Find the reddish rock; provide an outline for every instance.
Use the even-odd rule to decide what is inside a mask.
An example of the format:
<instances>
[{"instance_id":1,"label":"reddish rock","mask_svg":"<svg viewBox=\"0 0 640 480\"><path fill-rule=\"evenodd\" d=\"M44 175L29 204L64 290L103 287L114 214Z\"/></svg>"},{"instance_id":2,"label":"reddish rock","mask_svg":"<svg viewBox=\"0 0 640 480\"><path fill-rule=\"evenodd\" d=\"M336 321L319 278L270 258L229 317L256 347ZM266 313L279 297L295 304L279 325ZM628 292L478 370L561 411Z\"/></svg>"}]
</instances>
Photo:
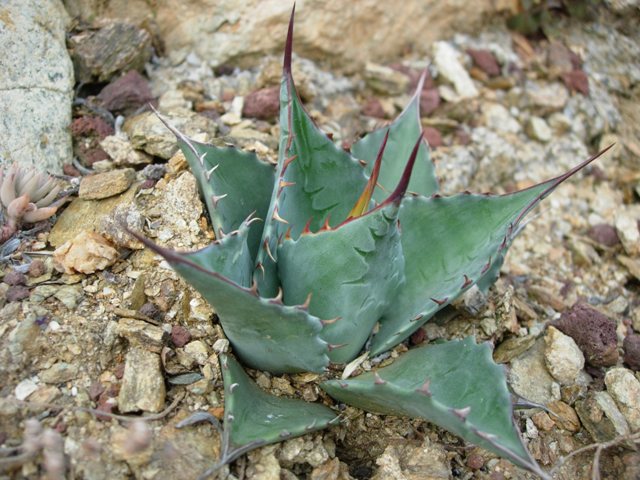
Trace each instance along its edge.
<instances>
[{"instance_id":1,"label":"reddish rock","mask_svg":"<svg viewBox=\"0 0 640 480\"><path fill-rule=\"evenodd\" d=\"M63 167L63 173L66 175L74 177L79 177L82 175L81 174L77 168L71 164L64 164Z\"/></svg>"},{"instance_id":2,"label":"reddish rock","mask_svg":"<svg viewBox=\"0 0 640 480\"><path fill-rule=\"evenodd\" d=\"M591 239L598 243L607 247L614 247L620 243L620 241L616 229L612 225L604 224L599 224L590 228L587 234Z\"/></svg>"},{"instance_id":3,"label":"reddish rock","mask_svg":"<svg viewBox=\"0 0 640 480\"><path fill-rule=\"evenodd\" d=\"M24 286L20 285L13 285L8 288L5 294L5 299L6 297L7 302L13 302L22 300L29 297L30 292L28 288Z\"/></svg>"},{"instance_id":4,"label":"reddish rock","mask_svg":"<svg viewBox=\"0 0 640 480\"><path fill-rule=\"evenodd\" d=\"M81 137L96 137L100 140L104 139L105 137L114 134L114 129L106 121L99 117L93 116L85 116L74 119L71 125L71 133L74 138Z\"/></svg>"},{"instance_id":5,"label":"reddish rock","mask_svg":"<svg viewBox=\"0 0 640 480\"><path fill-rule=\"evenodd\" d=\"M624 358L624 363L632 369L636 371L640 371L640 335L636 334L628 334L623 342Z\"/></svg>"},{"instance_id":6,"label":"reddish rock","mask_svg":"<svg viewBox=\"0 0 640 480\"><path fill-rule=\"evenodd\" d=\"M423 134L429 145L433 149L434 149L443 145L443 141L441 133L436 128L430 127L425 127L423 130Z\"/></svg>"},{"instance_id":7,"label":"reddish rock","mask_svg":"<svg viewBox=\"0 0 640 480\"><path fill-rule=\"evenodd\" d=\"M491 52L487 50L473 49L468 49L467 52L471 57L475 65L484 72L488 75L492 77L499 76L501 72L500 67L495 57Z\"/></svg>"},{"instance_id":8,"label":"reddish rock","mask_svg":"<svg viewBox=\"0 0 640 480\"><path fill-rule=\"evenodd\" d=\"M74 146L74 152L77 156L83 165L89 167L96 162L110 159L107 153L99 146L95 143L91 142L88 144L81 143Z\"/></svg>"},{"instance_id":9,"label":"reddish rock","mask_svg":"<svg viewBox=\"0 0 640 480\"><path fill-rule=\"evenodd\" d=\"M467 459L466 463L467 467L471 469L472 470L477 470L481 469L484 465L484 460L482 456L477 454L471 454Z\"/></svg>"},{"instance_id":10,"label":"reddish rock","mask_svg":"<svg viewBox=\"0 0 640 480\"><path fill-rule=\"evenodd\" d=\"M580 93L588 97L589 91L589 83L588 78L586 74L583 70L575 70L563 74L562 79L567 88L571 91L575 91Z\"/></svg>"},{"instance_id":11,"label":"reddish rock","mask_svg":"<svg viewBox=\"0 0 640 480\"><path fill-rule=\"evenodd\" d=\"M377 98L373 97L368 99L362 108L362 114L366 116L377 118L385 118L386 116L384 110L380 101Z\"/></svg>"},{"instance_id":12,"label":"reddish rock","mask_svg":"<svg viewBox=\"0 0 640 480\"><path fill-rule=\"evenodd\" d=\"M30 263L28 273L29 277L34 278L40 277L46 273L46 268L45 263L39 259L35 259Z\"/></svg>"},{"instance_id":13,"label":"reddish rock","mask_svg":"<svg viewBox=\"0 0 640 480\"><path fill-rule=\"evenodd\" d=\"M161 321L164 317L164 313L160 310L158 306L151 302L147 302L140 307L139 312L144 315L155 320Z\"/></svg>"},{"instance_id":14,"label":"reddish rock","mask_svg":"<svg viewBox=\"0 0 640 480\"><path fill-rule=\"evenodd\" d=\"M434 88L434 89L423 90L421 94L420 101L420 112L421 116L428 116L432 113L437 109L441 102L438 90Z\"/></svg>"},{"instance_id":15,"label":"reddish rock","mask_svg":"<svg viewBox=\"0 0 640 480\"><path fill-rule=\"evenodd\" d=\"M588 364L595 367L599 367L615 365L618 359L616 327L615 322L597 310L586 304L577 303L568 310L563 313L560 319L552 324L565 334L571 336L583 353Z\"/></svg>"},{"instance_id":16,"label":"reddish rock","mask_svg":"<svg viewBox=\"0 0 640 480\"><path fill-rule=\"evenodd\" d=\"M134 70L129 72L106 86L102 90L97 97L100 101L103 107L113 112L124 113L130 113L153 100L152 92L147 81L141 74Z\"/></svg>"},{"instance_id":17,"label":"reddish rock","mask_svg":"<svg viewBox=\"0 0 640 480\"><path fill-rule=\"evenodd\" d=\"M413 345L419 345L423 343L426 339L427 338L425 330L422 328L420 328L414 332L410 337L410 344Z\"/></svg>"},{"instance_id":18,"label":"reddish rock","mask_svg":"<svg viewBox=\"0 0 640 480\"><path fill-rule=\"evenodd\" d=\"M10 270L12 271L7 272L3 278L3 282L9 285L13 286L20 285L24 285L26 282L26 277L24 274L14 270Z\"/></svg>"},{"instance_id":19,"label":"reddish rock","mask_svg":"<svg viewBox=\"0 0 640 480\"><path fill-rule=\"evenodd\" d=\"M246 96L244 100L244 106L242 112L243 116L246 117L261 119L266 120L276 118L279 112L279 87L270 87L255 91Z\"/></svg>"},{"instance_id":20,"label":"reddish rock","mask_svg":"<svg viewBox=\"0 0 640 480\"><path fill-rule=\"evenodd\" d=\"M394 70L404 74L409 78L409 89L412 94L417 87L417 85L423 72L423 71L414 69L405 65L399 63L395 63L388 66ZM429 71L427 70L425 81L423 87L423 91L429 89L435 88L434 82L432 77Z\"/></svg>"},{"instance_id":21,"label":"reddish rock","mask_svg":"<svg viewBox=\"0 0 640 480\"><path fill-rule=\"evenodd\" d=\"M92 401L96 401L105 391L105 386L99 381L94 381L90 386L88 390L88 392L89 396Z\"/></svg>"},{"instance_id":22,"label":"reddish rock","mask_svg":"<svg viewBox=\"0 0 640 480\"><path fill-rule=\"evenodd\" d=\"M189 343L191 339L191 335L189 331L185 328L179 325L173 325L171 333L171 341L176 347L180 348Z\"/></svg>"}]
</instances>

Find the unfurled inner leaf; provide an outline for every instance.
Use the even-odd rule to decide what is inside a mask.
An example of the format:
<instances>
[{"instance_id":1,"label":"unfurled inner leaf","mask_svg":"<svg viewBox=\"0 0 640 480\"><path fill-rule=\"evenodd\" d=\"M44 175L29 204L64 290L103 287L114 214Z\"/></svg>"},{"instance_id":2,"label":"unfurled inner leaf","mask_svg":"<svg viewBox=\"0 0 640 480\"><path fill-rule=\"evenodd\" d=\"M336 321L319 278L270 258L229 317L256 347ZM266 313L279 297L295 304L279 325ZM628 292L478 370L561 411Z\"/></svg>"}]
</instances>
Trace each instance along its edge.
<instances>
[{"instance_id":1,"label":"unfurled inner leaf","mask_svg":"<svg viewBox=\"0 0 640 480\"><path fill-rule=\"evenodd\" d=\"M327 381L320 386L337 400L365 410L379 413L423 418L456 434L468 441L487 449L543 477L547 478L526 450L513 424L511 403L503 369L493 362L488 344L476 345L471 337L461 341L454 341L418 348L405 353L392 364L375 372L366 373L354 379Z\"/></svg>"}]
</instances>

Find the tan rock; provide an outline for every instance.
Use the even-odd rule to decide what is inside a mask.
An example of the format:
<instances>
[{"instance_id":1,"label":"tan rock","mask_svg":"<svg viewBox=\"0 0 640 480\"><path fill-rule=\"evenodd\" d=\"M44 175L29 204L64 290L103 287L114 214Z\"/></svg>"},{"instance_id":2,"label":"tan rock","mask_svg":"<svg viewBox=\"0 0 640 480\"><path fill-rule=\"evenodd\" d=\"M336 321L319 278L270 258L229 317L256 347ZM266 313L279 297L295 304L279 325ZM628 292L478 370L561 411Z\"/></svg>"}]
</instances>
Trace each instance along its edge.
<instances>
[{"instance_id":1,"label":"tan rock","mask_svg":"<svg viewBox=\"0 0 640 480\"><path fill-rule=\"evenodd\" d=\"M54 251L53 257L56 269L65 273L70 274L80 273L89 274L106 268L114 263L118 256L118 252L101 236L95 233L86 231L80 233L72 240L62 245Z\"/></svg>"},{"instance_id":2,"label":"tan rock","mask_svg":"<svg viewBox=\"0 0 640 480\"><path fill-rule=\"evenodd\" d=\"M417 53L426 53L433 41L450 36L452 32L473 31L488 14L514 9L518 3L514 0L479 0L469 9L464 1L410 0L390 12L387 3L376 0L363 0L349 3L348 8L343 0L311 0L298 3L296 13L296 51L299 55L332 63L351 70L360 69L367 60L383 62L397 59L408 45L413 45ZM138 23L153 19L169 55L175 60L182 60L191 50L211 65L252 63L265 54L282 50L291 3L278 0L251 0L240 2L233 0L168 0L161 2L150 2L146 0L113 0L106 2L91 0L66 0L65 5L71 16L79 16L88 21L95 17L123 19Z\"/></svg>"},{"instance_id":3,"label":"tan rock","mask_svg":"<svg viewBox=\"0 0 640 480\"><path fill-rule=\"evenodd\" d=\"M605 378L605 383L608 391L614 399L620 410L626 419L632 431L636 431L640 430L640 383L631 370L624 368L613 368L606 373Z\"/></svg>"},{"instance_id":4,"label":"tan rock","mask_svg":"<svg viewBox=\"0 0 640 480\"><path fill-rule=\"evenodd\" d=\"M118 398L118 407L121 412L125 413L139 411L160 412L164 406L166 393L159 355L139 348L133 348L127 353L121 389Z\"/></svg>"},{"instance_id":5,"label":"tan rock","mask_svg":"<svg viewBox=\"0 0 640 480\"><path fill-rule=\"evenodd\" d=\"M131 185L135 178L135 171L132 169L120 169L83 177L80 184L79 193L80 198L89 200L102 199L117 195L127 190Z\"/></svg>"}]
</instances>

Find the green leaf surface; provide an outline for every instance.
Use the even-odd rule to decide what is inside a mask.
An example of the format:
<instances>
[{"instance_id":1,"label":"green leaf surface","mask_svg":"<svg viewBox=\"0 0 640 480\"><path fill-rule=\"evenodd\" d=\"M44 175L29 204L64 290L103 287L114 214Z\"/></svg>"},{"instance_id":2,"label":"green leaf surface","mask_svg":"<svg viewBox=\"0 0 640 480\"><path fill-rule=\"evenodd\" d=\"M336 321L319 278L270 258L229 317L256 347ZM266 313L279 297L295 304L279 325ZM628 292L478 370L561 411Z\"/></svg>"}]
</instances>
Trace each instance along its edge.
<instances>
[{"instance_id":1,"label":"green leaf surface","mask_svg":"<svg viewBox=\"0 0 640 480\"><path fill-rule=\"evenodd\" d=\"M225 428L231 428L230 438L234 447L241 447L248 444L254 443L256 447L289 439L325 428L338 420L336 414L330 409L320 404L270 395L261 390L249 377L238 363L231 357L223 355L221 361L225 392Z\"/></svg>"},{"instance_id":2,"label":"green leaf surface","mask_svg":"<svg viewBox=\"0 0 640 480\"><path fill-rule=\"evenodd\" d=\"M351 149L352 155L361 160L367 161L366 170L369 176L374 166L374 161L388 129L390 130L389 138L384 153L380 175L378 179L379 188L374 192L373 199L380 204L389 194L398 183L415 142L422 131L419 109L420 105L420 97L424 81L424 74L419 83L416 91L410 103L391 125L371 132L353 145ZM425 140L418 151L418 156L409 186L408 191L428 196L437 192L438 186L433 163L430 158L429 148Z\"/></svg>"},{"instance_id":3,"label":"green leaf surface","mask_svg":"<svg viewBox=\"0 0 640 480\"><path fill-rule=\"evenodd\" d=\"M285 240L279 249L278 262L278 272L284 293L285 304L302 303L310 293L309 312L322 319L331 321L323 328L322 336L332 346L340 345L330 350L329 357L334 362L345 362L354 358L364 345L376 323L402 284L404 264L397 225L398 206L392 203L348 222L336 229L304 234L296 240Z\"/></svg>"},{"instance_id":4,"label":"green leaf surface","mask_svg":"<svg viewBox=\"0 0 640 480\"><path fill-rule=\"evenodd\" d=\"M218 264L211 253L217 248L223 248L228 244L224 241L220 244L207 247L207 252L214 260L200 258L201 252L181 254L158 246L142 236L134 234L146 246L165 258L174 269L197 290L215 309L221 324L235 351L244 362L251 367L276 373L309 371L322 372L328 364L328 348L326 342L319 337L323 326L319 319L308 314L305 308L298 306L284 306L278 298L269 299L259 297L254 288L246 288L207 267ZM226 265L229 260L225 252L216 256L220 259L219 264Z\"/></svg>"},{"instance_id":5,"label":"green leaf surface","mask_svg":"<svg viewBox=\"0 0 640 480\"><path fill-rule=\"evenodd\" d=\"M370 372L353 379L327 381L320 386L337 400L365 410L379 413L423 418L465 439L540 475L545 475L527 452L513 423L511 402L503 369L492 361L490 345L476 345L472 338L419 347L404 354L392 364L375 372Z\"/></svg>"}]
</instances>

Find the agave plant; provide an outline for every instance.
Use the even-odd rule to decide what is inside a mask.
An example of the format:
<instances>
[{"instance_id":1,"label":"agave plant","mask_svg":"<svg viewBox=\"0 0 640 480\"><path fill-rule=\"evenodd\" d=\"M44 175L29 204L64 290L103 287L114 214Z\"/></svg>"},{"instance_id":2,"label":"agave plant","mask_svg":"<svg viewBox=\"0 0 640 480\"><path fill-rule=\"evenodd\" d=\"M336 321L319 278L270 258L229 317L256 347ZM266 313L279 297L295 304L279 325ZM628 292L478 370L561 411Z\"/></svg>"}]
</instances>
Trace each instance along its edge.
<instances>
[{"instance_id":1,"label":"agave plant","mask_svg":"<svg viewBox=\"0 0 640 480\"><path fill-rule=\"evenodd\" d=\"M45 173L39 171L33 167L24 167L14 163L7 168L0 167L0 202L2 209L2 217L0 221L0 244L8 239L20 228L23 223L35 223L46 219L54 215L60 202L54 202L61 188L57 180Z\"/></svg>"},{"instance_id":2,"label":"agave plant","mask_svg":"<svg viewBox=\"0 0 640 480\"><path fill-rule=\"evenodd\" d=\"M202 250L186 253L167 250L136 234L147 246L163 256L184 279L198 290L214 307L235 354L246 366L272 372L325 372L329 363L347 363L365 351L373 358L404 341L435 314L475 284L484 290L497 278L505 253L522 225L523 218L558 185L597 157L590 159L565 174L522 191L500 196L465 194L441 197L419 119L419 100L424 75L410 104L394 122L356 142L349 153L339 148L311 121L296 91L291 71L293 27L292 13L285 49L281 94L279 159L275 168L252 153L195 142L171 127L200 187L217 240ZM374 412L424 418L545 478L545 474L526 450L513 423L512 407L503 369L492 362L490 346L469 338L412 349L387 367L347 380L328 380L320 385L334 399ZM221 465L250 449L324 427L336 421L336 415L326 406L273 397L261 392L232 357L222 357L225 390L225 428Z\"/></svg>"}]
</instances>

